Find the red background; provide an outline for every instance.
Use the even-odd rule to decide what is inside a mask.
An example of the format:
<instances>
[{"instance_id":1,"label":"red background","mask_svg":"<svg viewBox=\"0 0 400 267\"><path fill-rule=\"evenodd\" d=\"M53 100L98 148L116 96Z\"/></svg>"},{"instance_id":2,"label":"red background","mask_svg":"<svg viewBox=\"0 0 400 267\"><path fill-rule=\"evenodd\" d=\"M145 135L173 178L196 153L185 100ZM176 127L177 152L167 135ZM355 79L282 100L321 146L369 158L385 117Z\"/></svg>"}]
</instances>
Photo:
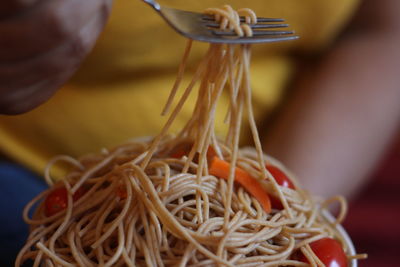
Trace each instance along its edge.
<instances>
[{"instance_id":1,"label":"red background","mask_svg":"<svg viewBox=\"0 0 400 267\"><path fill-rule=\"evenodd\" d=\"M382 162L369 182L366 186L354 200L350 202L350 209L344 225L352 239L358 253L368 253L368 259L359 262L359 267L391 267L400 266L399 256L400 258L400 138L399 138Z\"/></svg>"}]
</instances>

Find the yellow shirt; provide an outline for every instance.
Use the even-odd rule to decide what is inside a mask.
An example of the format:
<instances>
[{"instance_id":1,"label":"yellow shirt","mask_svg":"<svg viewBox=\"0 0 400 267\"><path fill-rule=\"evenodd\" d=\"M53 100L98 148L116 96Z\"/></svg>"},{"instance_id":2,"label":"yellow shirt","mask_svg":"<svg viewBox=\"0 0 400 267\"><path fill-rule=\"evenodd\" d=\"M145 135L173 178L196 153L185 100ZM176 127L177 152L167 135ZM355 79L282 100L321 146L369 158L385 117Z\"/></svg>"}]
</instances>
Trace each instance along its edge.
<instances>
[{"instance_id":1,"label":"yellow shirt","mask_svg":"<svg viewBox=\"0 0 400 267\"><path fill-rule=\"evenodd\" d=\"M185 39L170 29L153 10L139 0L115 0L110 19L94 50L84 62L76 75L50 100L39 108L25 114L16 116L0 116L0 149L12 158L36 171L41 173L48 159L58 154L67 154L75 157L107 147L116 145L136 136L154 135L159 131L166 118L159 115L175 78L177 69L185 44ZM191 1L187 0L166 0L158 2L165 5L195 11L201 11L208 7L216 7L229 2L234 8L249 7L256 11L258 15L268 17L284 17L301 38L297 41L272 44L262 44L253 46L252 81L256 119L260 120L274 107L281 97L281 92L294 68L293 60L289 55L295 51L299 53L313 53L323 49L328 45L347 22L357 5L358 0L253 0L244 2L237 0L224 1L216 0ZM206 44L196 43L191 55L190 67L194 65L204 51ZM186 106L174 127L176 129L182 126L191 113L191 108Z\"/></svg>"}]
</instances>

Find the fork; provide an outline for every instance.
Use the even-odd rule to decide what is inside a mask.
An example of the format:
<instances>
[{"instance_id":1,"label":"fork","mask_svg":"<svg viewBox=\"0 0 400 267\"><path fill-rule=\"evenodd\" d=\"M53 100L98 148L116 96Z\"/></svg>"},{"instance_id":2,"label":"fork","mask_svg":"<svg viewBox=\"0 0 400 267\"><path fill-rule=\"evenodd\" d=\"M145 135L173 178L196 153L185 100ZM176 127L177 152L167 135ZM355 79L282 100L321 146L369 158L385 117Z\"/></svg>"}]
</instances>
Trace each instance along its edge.
<instances>
[{"instance_id":1,"label":"fork","mask_svg":"<svg viewBox=\"0 0 400 267\"><path fill-rule=\"evenodd\" d=\"M255 43L260 43L284 41L298 39L298 36L294 35L294 31L271 30L271 29L284 28L288 27L288 24L283 24L284 19L278 18L257 18L257 24L252 24L248 25L253 29L253 36L249 37L238 37L234 32L219 30L219 24L214 21L214 17L209 15L166 7L162 6L154 0L142 0L151 6L175 31L188 38L195 40L212 43L248 44ZM245 17L241 17L240 20L244 21Z\"/></svg>"}]
</instances>

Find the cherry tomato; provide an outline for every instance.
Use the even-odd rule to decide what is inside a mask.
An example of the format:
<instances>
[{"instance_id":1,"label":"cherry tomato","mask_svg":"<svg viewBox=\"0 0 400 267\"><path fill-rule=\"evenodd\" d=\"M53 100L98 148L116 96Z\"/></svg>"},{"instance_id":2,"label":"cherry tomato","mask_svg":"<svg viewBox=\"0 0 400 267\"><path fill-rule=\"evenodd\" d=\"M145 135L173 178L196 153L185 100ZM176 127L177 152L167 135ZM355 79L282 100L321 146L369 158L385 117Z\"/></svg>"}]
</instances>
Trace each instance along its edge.
<instances>
[{"instance_id":1,"label":"cherry tomato","mask_svg":"<svg viewBox=\"0 0 400 267\"><path fill-rule=\"evenodd\" d=\"M269 172L273 175L278 185L289 188L294 189L294 186L292 182L286 175L284 172L275 166L271 165L267 165L266 167Z\"/></svg>"},{"instance_id":2,"label":"cherry tomato","mask_svg":"<svg viewBox=\"0 0 400 267\"><path fill-rule=\"evenodd\" d=\"M175 148L171 154L171 157L180 159L181 157L189 154L191 149L192 149L193 144L191 143L183 143L181 144L180 144ZM207 160L210 161L216 154L216 153L212 146L209 146L208 150L207 151ZM198 153L196 153L193 160L196 163L198 163L199 158L197 157L199 156Z\"/></svg>"},{"instance_id":3,"label":"cherry tomato","mask_svg":"<svg viewBox=\"0 0 400 267\"><path fill-rule=\"evenodd\" d=\"M49 217L65 209L68 205L68 196L67 191L65 187L59 187L57 188L56 188L49 194L45 200L45 215ZM83 196L86 191L83 187L81 187L74 193L73 197L73 201L77 201L79 198Z\"/></svg>"},{"instance_id":4,"label":"cherry tomato","mask_svg":"<svg viewBox=\"0 0 400 267\"><path fill-rule=\"evenodd\" d=\"M272 174L276 181L278 185L289 188L294 189L294 186L292 182L286 175L283 171L276 167L271 165L267 165L266 167L268 171ZM279 198L271 196L271 204L273 208L278 209L283 209L283 206Z\"/></svg>"},{"instance_id":5,"label":"cherry tomato","mask_svg":"<svg viewBox=\"0 0 400 267\"><path fill-rule=\"evenodd\" d=\"M178 150L180 151L175 152L172 154L171 155L172 158L175 158L179 159L184 156L187 155L186 151L182 150Z\"/></svg>"},{"instance_id":6,"label":"cherry tomato","mask_svg":"<svg viewBox=\"0 0 400 267\"><path fill-rule=\"evenodd\" d=\"M341 245L337 240L330 238L324 238L310 243L310 247L319 259L324 263L326 267L347 267L348 263L347 258ZM303 262L308 263L308 261L304 255L301 252L298 260Z\"/></svg>"},{"instance_id":7,"label":"cherry tomato","mask_svg":"<svg viewBox=\"0 0 400 267\"><path fill-rule=\"evenodd\" d=\"M180 159L183 156L188 155L193 145L193 143L191 142L184 142L179 144L172 150L171 155L171 157Z\"/></svg>"},{"instance_id":8,"label":"cherry tomato","mask_svg":"<svg viewBox=\"0 0 400 267\"><path fill-rule=\"evenodd\" d=\"M123 200L127 198L127 191L125 187L121 185L121 186L118 187L116 191L117 196L121 199Z\"/></svg>"}]
</instances>

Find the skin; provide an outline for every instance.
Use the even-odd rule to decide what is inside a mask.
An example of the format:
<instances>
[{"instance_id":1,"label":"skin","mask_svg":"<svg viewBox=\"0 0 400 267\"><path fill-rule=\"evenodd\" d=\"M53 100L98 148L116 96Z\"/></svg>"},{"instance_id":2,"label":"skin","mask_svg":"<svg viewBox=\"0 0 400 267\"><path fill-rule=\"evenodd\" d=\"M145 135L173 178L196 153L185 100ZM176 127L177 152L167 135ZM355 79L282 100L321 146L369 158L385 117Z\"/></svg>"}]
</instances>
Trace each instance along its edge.
<instances>
[{"instance_id":1,"label":"skin","mask_svg":"<svg viewBox=\"0 0 400 267\"><path fill-rule=\"evenodd\" d=\"M0 6L0 114L16 114L28 111L50 98L59 87L67 81L93 46L105 23L111 8L111 0L68 0L6 0Z\"/></svg>"},{"instance_id":2,"label":"skin","mask_svg":"<svg viewBox=\"0 0 400 267\"><path fill-rule=\"evenodd\" d=\"M291 96L265 136L266 151L284 162L302 181L306 188L315 193L325 197L340 194L348 196L354 195L363 185L379 161L400 125L400 55L398 51L400 46L400 18L397 13L400 8L400 0L366 0L363 4L350 29L339 39L333 48L316 63L309 66L295 85Z\"/></svg>"},{"instance_id":3,"label":"skin","mask_svg":"<svg viewBox=\"0 0 400 267\"><path fill-rule=\"evenodd\" d=\"M323 196L338 194L351 195L360 188L379 160L399 125L400 117L400 76L397 72L400 68L399 38L400 22L397 12L400 8L400 0L366 0L352 26L317 63L309 64L306 70L294 84L293 92L282 110L278 114L274 123L264 135L266 151L278 158L297 174L307 188ZM16 114L30 110L47 100L61 85L65 83L91 48L103 27L111 7L111 0L8 0L0 5L0 91L0 114Z\"/></svg>"}]
</instances>

